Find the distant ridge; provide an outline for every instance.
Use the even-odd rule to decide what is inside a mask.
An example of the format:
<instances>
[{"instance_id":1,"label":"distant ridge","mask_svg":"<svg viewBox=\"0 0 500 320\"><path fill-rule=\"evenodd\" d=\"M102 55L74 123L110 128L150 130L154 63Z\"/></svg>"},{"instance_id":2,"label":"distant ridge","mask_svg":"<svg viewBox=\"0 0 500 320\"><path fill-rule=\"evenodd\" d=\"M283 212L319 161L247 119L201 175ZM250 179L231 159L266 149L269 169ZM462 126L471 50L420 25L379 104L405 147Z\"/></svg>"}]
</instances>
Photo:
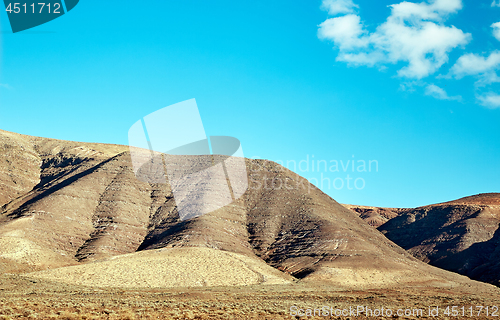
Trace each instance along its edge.
<instances>
[{"instance_id":1,"label":"distant ridge","mask_svg":"<svg viewBox=\"0 0 500 320\"><path fill-rule=\"evenodd\" d=\"M500 205L500 193L481 193L483 194L479 194L471 196L464 197L459 199L443 203L444 204L467 204L490 205Z\"/></svg>"},{"instance_id":2,"label":"distant ridge","mask_svg":"<svg viewBox=\"0 0 500 320\"><path fill-rule=\"evenodd\" d=\"M380 226L391 219L397 216L408 209L403 208L386 208L382 207L362 206L359 205L341 204L345 207L355 212L365 221L371 226L376 227Z\"/></svg>"},{"instance_id":3,"label":"distant ridge","mask_svg":"<svg viewBox=\"0 0 500 320\"><path fill-rule=\"evenodd\" d=\"M471 278L500 286L500 193L485 193L462 198L452 201L405 210L400 214L378 228L383 233L390 239L411 253L419 259L441 268L462 274Z\"/></svg>"}]
</instances>

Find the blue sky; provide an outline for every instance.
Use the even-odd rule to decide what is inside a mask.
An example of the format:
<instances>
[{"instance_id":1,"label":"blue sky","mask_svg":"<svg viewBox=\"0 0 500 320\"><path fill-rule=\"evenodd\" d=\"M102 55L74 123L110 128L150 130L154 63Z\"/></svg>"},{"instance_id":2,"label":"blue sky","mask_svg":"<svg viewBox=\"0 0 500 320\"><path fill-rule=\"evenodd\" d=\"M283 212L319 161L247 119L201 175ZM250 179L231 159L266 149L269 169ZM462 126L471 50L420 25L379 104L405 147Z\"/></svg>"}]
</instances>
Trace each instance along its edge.
<instances>
[{"instance_id":1,"label":"blue sky","mask_svg":"<svg viewBox=\"0 0 500 320\"><path fill-rule=\"evenodd\" d=\"M339 202L368 205L410 207L445 201L482 192L500 192L500 92L497 71L500 67L500 7L499 1L446 0L406 3L395 1L341 0L292 2L287 1L142 1L138 4L85 0L63 17L32 29L12 35L5 11L1 13L0 128L24 134L79 141L127 144L127 129L140 118L163 107L192 98L196 99L208 135L226 135L240 138L245 156L292 162L309 161L309 170L296 170L309 179L340 179L335 187L324 182L323 190ZM353 160L377 160L378 169L371 172L343 171L341 165ZM340 172L311 170L312 159L339 163ZM364 183L360 191L351 185L355 178ZM346 186L349 173L351 189Z\"/></svg>"}]
</instances>

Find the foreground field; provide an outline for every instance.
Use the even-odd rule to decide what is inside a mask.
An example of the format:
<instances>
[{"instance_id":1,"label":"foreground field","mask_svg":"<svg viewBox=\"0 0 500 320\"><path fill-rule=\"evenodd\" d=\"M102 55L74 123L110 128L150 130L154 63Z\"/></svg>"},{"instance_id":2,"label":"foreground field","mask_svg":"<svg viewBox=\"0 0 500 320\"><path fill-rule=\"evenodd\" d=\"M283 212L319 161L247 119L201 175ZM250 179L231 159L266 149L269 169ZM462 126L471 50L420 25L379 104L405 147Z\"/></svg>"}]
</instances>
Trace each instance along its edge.
<instances>
[{"instance_id":1,"label":"foreground field","mask_svg":"<svg viewBox=\"0 0 500 320\"><path fill-rule=\"evenodd\" d=\"M163 289L105 289L71 285L17 275L2 275L0 279L0 319L270 319L294 319L290 314L290 308L294 306L300 309L329 307L333 310L355 308L362 306L375 310L380 308L389 309L393 312L411 310L416 316L390 317L367 317L371 319L387 319L391 318L410 319L423 318L444 319L448 317L443 314L447 306L465 306L466 312L471 305L477 311L476 306L491 306L499 304L494 287L491 292L462 293L460 288L448 289L420 288L389 290L341 290L334 287L320 284L263 285L231 287L177 288ZM439 307L440 316L436 317L428 316L428 306ZM474 310L474 317L467 316L462 318L479 319L494 319L498 317L486 317L484 308L479 318ZM322 317L307 317L307 319L353 319L353 316L339 317ZM417 317L416 309L422 309L423 317ZM358 319L367 318L362 314Z\"/></svg>"}]
</instances>

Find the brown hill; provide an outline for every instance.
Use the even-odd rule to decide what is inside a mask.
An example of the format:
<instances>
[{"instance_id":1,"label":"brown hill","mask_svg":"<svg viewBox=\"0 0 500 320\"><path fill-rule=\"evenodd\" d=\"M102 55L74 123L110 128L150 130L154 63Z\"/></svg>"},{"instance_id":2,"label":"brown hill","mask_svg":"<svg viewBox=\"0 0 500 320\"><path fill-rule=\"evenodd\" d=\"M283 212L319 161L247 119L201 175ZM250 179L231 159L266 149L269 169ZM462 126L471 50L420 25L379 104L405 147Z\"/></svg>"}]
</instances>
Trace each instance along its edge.
<instances>
[{"instance_id":1,"label":"brown hill","mask_svg":"<svg viewBox=\"0 0 500 320\"><path fill-rule=\"evenodd\" d=\"M237 285L275 283L290 283L292 276L306 283L329 283L339 287L353 288L403 286L461 288L465 290L490 290L487 286L472 282L466 278L434 268L416 259L364 222L354 212L343 207L301 177L273 162L261 160L246 160L250 186L243 196L229 205L194 219L181 221L169 185L139 182L133 172L128 147L122 146L73 142L25 136L0 131L3 143L0 147L4 162L2 198L4 203L0 217L0 272L29 272L32 277L103 286L173 286ZM163 264L168 262L172 272L166 272ZM182 155L176 161L188 163ZM189 277L178 270L189 270ZM224 272L213 271L224 266ZM279 271L268 268L263 262ZM191 192L197 194L194 186Z\"/></svg>"},{"instance_id":2,"label":"brown hill","mask_svg":"<svg viewBox=\"0 0 500 320\"><path fill-rule=\"evenodd\" d=\"M462 198L457 200L408 210L384 224L378 229L390 239L407 250L419 259L438 267L465 275L473 279L500 285L500 193L489 193Z\"/></svg>"},{"instance_id":3,"label":"brown hill","mask_svg":"<svg viewBox=\"0 0 500 320\"><path fill-rule=\"evenodd\" d=\"M475 204L480 205L500 205L500 193L485 193L481 194L470 196L465 197L455 200L443 203L446 204L467 204L471 205Z\"/></svg>"},{"instance_id":4,"label":"brown hill","mask_svg":"<svg viewBox=\"0 0 500 320\"><path fill-rule=\"evenodd\" d=\"M359 217L365 221L371 226L378 227L385 223L389 220L399 215L407 209L399 208L386 208L382 207L362 206L359 205L341 204L345 207L357 213Z\"/></svg>"}]
</instances>

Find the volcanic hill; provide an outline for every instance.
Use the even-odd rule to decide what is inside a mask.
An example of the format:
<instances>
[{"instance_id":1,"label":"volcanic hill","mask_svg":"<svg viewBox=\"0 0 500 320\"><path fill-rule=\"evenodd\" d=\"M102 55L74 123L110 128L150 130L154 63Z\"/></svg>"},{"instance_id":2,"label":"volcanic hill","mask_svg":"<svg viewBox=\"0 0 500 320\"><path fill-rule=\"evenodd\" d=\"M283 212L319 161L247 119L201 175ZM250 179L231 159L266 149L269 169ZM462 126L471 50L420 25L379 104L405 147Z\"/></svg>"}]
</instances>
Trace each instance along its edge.
<instances>
[{"instance_id":1,"label":"volcanic hill","mask_svg":"<svg viewBox=\"0 0 500 320\"><path fill-rule=\"evenodd\" d=\"M152 184L139 181L134 175L129 148L125 146L74 142L34 137L0 131L0 273L22 273L30 277L82 285L137 288L228 286L263 284L326 283L339 288L382 288L410 286L482 291L492 290L489 286L428 265L416 259L366 223L354 212L342 206L301 177L273 162L262 160L246 160L249 186L244 195L229 205L199 217L182 222L179 217L169 184ZM488 228L476 236L489 242L495 231L491 208L481 211L481 205L475 205L479 216L489 223Z\"/></svg>"}]
</instances>

